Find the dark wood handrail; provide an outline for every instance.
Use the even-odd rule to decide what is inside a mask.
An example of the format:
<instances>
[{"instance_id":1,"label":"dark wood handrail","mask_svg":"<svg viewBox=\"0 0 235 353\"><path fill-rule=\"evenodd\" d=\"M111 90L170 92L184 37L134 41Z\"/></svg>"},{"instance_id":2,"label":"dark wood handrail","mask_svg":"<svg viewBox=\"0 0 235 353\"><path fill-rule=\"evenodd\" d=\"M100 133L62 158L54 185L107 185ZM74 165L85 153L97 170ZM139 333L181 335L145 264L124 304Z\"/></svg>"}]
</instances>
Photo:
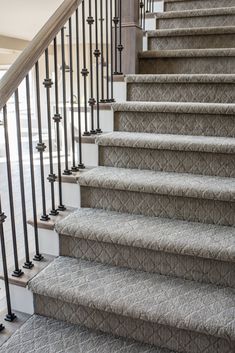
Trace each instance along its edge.
<instances>
[{"instance_id":1,"label":"dark wood handrail","mask_svg":"<svg viewBox=\"0 0 235 353\"><path fill-rule=\"evenodd\" d=\"M3 77L0 82L0 110L4 107L8 100L19 86L22 81L35 64L63 26L74 12L83 0L64 0L64 1L38 33L16 60Z\"/></svg>"}]
</instances>

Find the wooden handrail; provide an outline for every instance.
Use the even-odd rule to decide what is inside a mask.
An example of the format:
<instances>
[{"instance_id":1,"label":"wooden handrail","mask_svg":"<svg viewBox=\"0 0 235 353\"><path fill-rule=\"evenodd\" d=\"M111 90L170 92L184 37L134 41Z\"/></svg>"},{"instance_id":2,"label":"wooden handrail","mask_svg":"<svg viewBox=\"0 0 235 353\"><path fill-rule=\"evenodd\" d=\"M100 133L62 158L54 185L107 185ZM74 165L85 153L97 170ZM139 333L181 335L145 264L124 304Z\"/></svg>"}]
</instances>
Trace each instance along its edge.
<instances>
[{"instance_id":1,"label":"wooden handrail","mask_svg":"<svg viewBox=\"0 0 235 353\"><path fill-rule=\"evenodd\" d=\"M21 54L9 69L3 77L0 82L0 110L4 107L8 100L19 86L22 81L28 73L33 67L61 29L83 0L64 0L64 1L38 33Z\"/></svg>"}]
</instances>

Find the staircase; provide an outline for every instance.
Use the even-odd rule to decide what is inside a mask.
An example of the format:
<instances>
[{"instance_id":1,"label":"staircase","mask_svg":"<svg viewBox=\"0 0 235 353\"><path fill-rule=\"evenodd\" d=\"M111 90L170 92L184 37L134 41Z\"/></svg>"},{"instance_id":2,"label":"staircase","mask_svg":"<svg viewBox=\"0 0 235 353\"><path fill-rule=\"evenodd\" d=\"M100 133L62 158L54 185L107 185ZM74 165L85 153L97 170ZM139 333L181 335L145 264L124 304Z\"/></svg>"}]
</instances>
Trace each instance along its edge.
<instances>
[{"instance_id":1,"label":"staircase","mask_svg":"<svg viewBox=\"0 0 235 353\"><path fill-rule=\"evenodd\" d=\"M96 142L99 147L99 167L81 173L78 179L81 189L81 208L56 224L60 242L60 255L30 282L29 286L34 295L35 314L1 347L1 352L92 352L113 353L117 352L140 353L235 353L235 175L234 166L235 144L235 84L235 0L165 0L165 12L156 15L156 29L148 33L149 51L139 54L140 74L126 76L127 102L113 104L114 118L114 132L97 137Z\"/></svg>"}]
</instances>

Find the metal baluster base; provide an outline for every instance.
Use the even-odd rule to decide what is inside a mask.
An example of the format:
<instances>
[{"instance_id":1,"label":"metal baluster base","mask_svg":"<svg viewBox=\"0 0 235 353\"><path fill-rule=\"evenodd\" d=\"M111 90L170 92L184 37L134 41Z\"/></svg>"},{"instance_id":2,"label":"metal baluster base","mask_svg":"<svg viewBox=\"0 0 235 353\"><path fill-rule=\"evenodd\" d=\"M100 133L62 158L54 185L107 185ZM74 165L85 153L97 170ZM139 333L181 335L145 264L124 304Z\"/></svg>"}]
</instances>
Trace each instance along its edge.
<instances>
[{"instance_id":1,"label":"metal baluster base","mask_svg":"<svg viewBox=\"0 0 235 353\"><path fill-rule=\"evenodd\" d=\"M14 270L12 274L13 277L20 277L25 273L20 269L16 270Z\"/></svg>"},{"instance_id":2,"label":"metal baluster base","mask_svg":"<svg viewBox=\"0 0 235 353\"><path fill-rule=\"evenodd\" d=\"M49 214L52 216L56 216L60 214L59 213L58 210L51 210Z\"/></svg>"},{"instance_id":3,"label":"metal baluster base","mask_svg":"<svg viewBox=\"0 0 235 353\"><path fill-rule=\"evenodd\" d=\"M82 163L78 165L78 168L81 169L85 169L85 165Z\"/></svg>"},{"instance_id":4,"label":"metal baluster base","mask_svg":"<svg viewBox=\"0 0 235 353\"><path fill-rule=\"evenodd\" d=\"M44 259L43 255L41 254L35 254L33 260L39 262L43 259Z\"/></svg>"},{"instance_id":5,"label":"metal baluster base","mask_svg":"<svg viewBox=\"0 0 235 353\"><path fill-rule=\"evenodd\" d=\"M67 169L65 169L63 173L63 175L71 175L72 174L71 170Z\"/></svg>"},{"instance_id":6,"label":"metal baluster base","mask_svg":"<svg viewBox=\"0 0 235 353\"><path fill-rule=\"evenodd\" d=\"M46 221L50 220L50 218L47 214L45 215L41 215L40 220L42 221Z\"/></svg>"},{"instance_id":7,"label":"metal baluster base","mask_svg":"<svg viewBox=\"0 0 235 353\"><path fill-rule=\"evenodd\" d=\"M85 131L84 133L83 131L83 136L90 136L91 135L89 131Z\"/></svg>"},{"instance_id":8,"label":"metal baluster base","mask_svg":"<svg viewBox=\"0 0 235 353\"><path fill-rule=\"evenodd\" d=\"M79 171L79 167L74 166L71 168L72 172L78 172Z\"/></svg>"},{"instance_id":9,"label":"metal baluster base","mask_svg":"<svg viewBox=\"0 0 235 353\"><path fill-rule=\"evenodd\" d=\"M34 267L34 263L33 265L32 261L26 261L23 266L23 268L28 269L30 269Z\"/></svg>"},{"instance_id":10,"label":"metal baluster base","mask_svg":"<svg viewBox=\"0 0 235 353\"><path fill-rule=\"evenodd\" d=\"M15 320L17 317L14 313L10 313L12 314L7 314L5 318L5 321L11 322Z\"/></svg>"},{"instance_id":11,"label":"metal baluster base","mask_svg":"<svg viewBox=\"0 0 235 353\"><path fill-rule=\"evenodd\" d=\"M58 210L63 212L64 210L65 212L66 208L64 205L59 205L58 208Z\"/></svg>"},{"instance_id":12,"label":"metal baluster base","mask_svg":"<svg viewBox=\"0 0 235 353\"><path fill-rule=\"evenodd\" d=\"M5 328L2 323L1 325L0 323L0 332L4 330Z\"/></svg>"}]
</instances>

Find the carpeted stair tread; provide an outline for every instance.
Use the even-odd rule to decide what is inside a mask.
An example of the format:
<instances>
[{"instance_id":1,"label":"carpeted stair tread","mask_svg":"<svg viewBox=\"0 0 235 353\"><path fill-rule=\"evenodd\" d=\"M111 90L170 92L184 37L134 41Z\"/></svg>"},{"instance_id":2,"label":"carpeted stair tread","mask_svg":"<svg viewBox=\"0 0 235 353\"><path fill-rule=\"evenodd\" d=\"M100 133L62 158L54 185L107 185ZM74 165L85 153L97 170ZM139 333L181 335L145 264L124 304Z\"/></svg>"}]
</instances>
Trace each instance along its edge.
<instances>
[{"instance_id":1,"label":"carpeted stair tread","mask_svg":"<svg viewBox=\"0 0 235 353\"><path fill-rule=\"evenodd\" d=\"M141 344L133 340L129 340L102 333L98 331L92 331L82 326L70 324L65 322L37 315L33 315L23 326L14 333L0 349L2 353L37 353L41 352L46 353L177 353L166 349L149 346L150 345Z\"/></svg>"},{"instance_id":2,"label":"carpeted stair tread","mask_svg":"<svg viewBox=\"0 0 235 353\"><path fill-rule=\"evenodd\" d=\"M76 211L61 221L56 224L56 230L59 234L76 238L90 240L153 250L177 254L186 255L218 260L235 262L235 229L231 227L220 226L155 217L150 217L144 216L98 209L83 208Z\"/></svg>"},{"instance_id":3,"label":"carpeted stair tread","mask_svg":"<svg viewBox=\"0 0 235 353\"><path fill-rule=\"evenodd\" d=\"M192 17L211 16L226 15L230 15L235 14L235 7L222 7L220 8L208 8L200 9L176 11L162 12L158 12L154 13L155 16L160 19L170 18L183 18Z\"/></svg>"},{"instance_id":4,"label":"carpeted stair tread","mask_svg":"<svg viewBox=\"0 0 235 353\"><path fill-rule=\"evenodd\" d=\"M119 190L138 192L143 193L176 196L181 197L196 198L213 200L235 202L235 179L226 177L216 177L188 174L184 173L160 172L148 170L143 170L107 167L97 167L79 176L78 181L81 186L86 186L95 188L99 188Z\"/></svg>"},{"instance_id":5,"label":"carpeted stair tread","mask_svg":"<svg viewBox=\"0 0 235 353\"><path fill-rule=\"evenodd\" d=\"M156 274L105 265L94 262L81 260L65 257L60 257L55 260L29 283L29 288L36 294L49 297L99 310L136 319L200 333L234 341L235 337L235 291L231 288L205 284L173 278Z\"/></svg>"},{"instance_id":6,"label":"carpeted stair tread","mask_svg":"<svg viewBox=\"0 0 235 353\"><path fill-rule=\"evenodd\" d=\"M235 116L235 104L210 103L197 103L191 102L193 103L181 102L122 102L120 103L113 103L112 108L114 112L153 112L182 113L186 113L191 114L195 113L200 114L219 114Z\"/></svg>"},{"instance_id":7,"label":"carpeted stair tread","mask_svg":"<svg viewBox=\"0 0 235 353\"><path fill-rule=\"evenodd\" d=\"M147 74L134 74L132 75L125 75L125 79L127 83L219 83L234 84L235 80L235 74L165 74L161 75Z\"/></svg>"},{"instance_id":8,"label":"carpeted stair tread","mask_svg":"<svg viewBox=\"0 0 235 353\"><path fill-rule=\"evenodd\" d=\"M233 138L216 137L204 136L197 136L162 134L156 134L128 132L114 132L103 135L98 136L96 139L96 143L101 146L126 147L136 148L153 149L163 149L179 151L189 151L215 153L235 153L235 139Z\"/></svg>"},{"instance_id":9,"label":"carpeted stair tread","mask_svg":"<svg viewBox=\"0 0 235 353\"><path fill-rule=\"evenodd\" d=\"M147 31L147 35L149 38L156 37L178 36L183 36L204 35L209 35L230 34L234 34L235 32L235 26L225 26L223 27L204 27L190 28L162 29L150 31Z\"/></svg>"},{"instance_id":10,"label":"carpeted stair tread","mask_svg":"<svg viewBox=\"0 0 235 353\"><path fill-rule=\"evenodd\" d=\"M174 57L172 58L183 57L195 58L198 57L234 57L235 55L235 49L231 48L224 48L226 49L223 48L219 49L185 49L177 50L179 49L167 50L150 50L139 53L139 58L141 59L148 58L169 58Z\"/></svg>"}]
</instances>

